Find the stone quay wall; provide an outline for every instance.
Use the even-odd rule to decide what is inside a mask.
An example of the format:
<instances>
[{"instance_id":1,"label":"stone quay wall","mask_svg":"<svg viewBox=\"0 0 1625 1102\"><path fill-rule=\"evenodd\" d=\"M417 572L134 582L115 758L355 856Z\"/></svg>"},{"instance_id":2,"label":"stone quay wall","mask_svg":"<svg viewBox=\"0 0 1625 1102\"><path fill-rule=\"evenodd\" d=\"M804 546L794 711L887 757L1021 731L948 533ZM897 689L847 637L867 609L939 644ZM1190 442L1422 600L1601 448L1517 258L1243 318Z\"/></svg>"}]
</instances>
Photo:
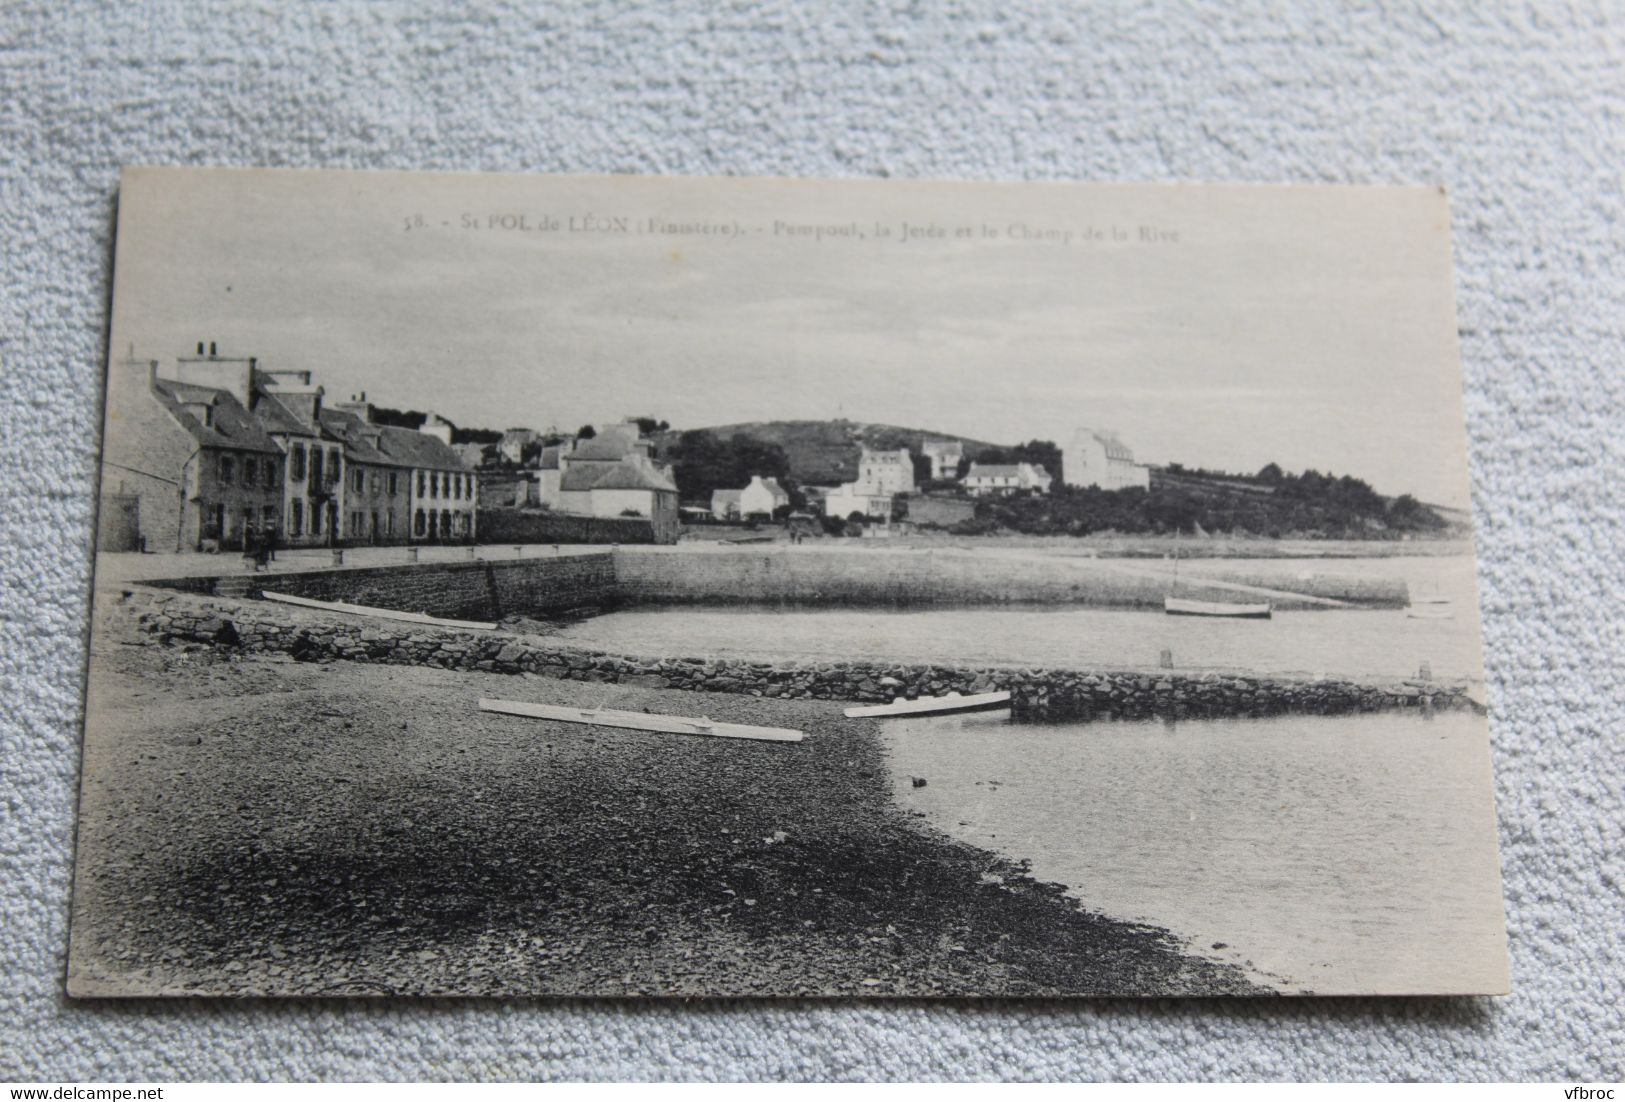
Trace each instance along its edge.
<instances>
[{"instance_id":1,"label":"stone quay wall","mask_svg":"<svg viewBox=\"0 0 1625 1102\"><path fill-rule=\"evenodd\" d=\"M487 544L652 544L657 542L653 522L647 518L625 517L599 517L556 513L502 506L486 506L482 505L479 512L479 540Z\"/></svg>"},{"instance_id":2,"label":"stone quay wall","mask_svg":"<svg viewBox=\"0 0 1625 1102\"><path fill-rule=\"evenodd\" d=\"M625 603L916 607L929 605L1052 604L1125 608L1160 608L1170 587L1171 570L1158 565L1055 556L1024 556L938 550L819 549L778 547L701 550L622 547L614 551L617 582ZM1279 610L1328 608L1321 597L1363 608L1403 608L1410 600L1403 580L1315 573L1251 563L1244 576L1212 567L1179 573L1180 596L1217 601L1270 602ZM1212 580L1275 590L1273 595L1205 583Z\"/></svg>"},{"instance_id":3,"label":"stone quay wall","mask_svg":"<svg viewBox=\"0 0 1625 1102\"><path fill-rule=\"evenodd\" d=\"M420 628L400 623L258 603L139 588L125 591L120 601L142 641L157 644L198 644L247 653L283 652L301 661L347 661L427 666L698 691L871 703L911 697L1010 689L1016 717L1047 720L1341 713L1415 707L1450 708L1474 707L1466 682L1291 677L1170 670L1095 670L991 667L969 668L882 662L762 662L683 656L643 657L558 645L546 638L502 632Z\"/></svg>"},{"instance_id":4,"label":"stone quay wall","mask_svg":"<svg viewBox=\"0 0 1625 1102\"><path fill-rule=\"evenodd\" d=\"M496 620L511 615L544 615L588 607L609 607L617 601L617 589L612 556L606 551L557 557L505 560L478 560L332 569L276 574L185 578L151 584L206 595L259 598L267 591L321 600L340 601L456 619Z\"/></svg>"}]
</instances>

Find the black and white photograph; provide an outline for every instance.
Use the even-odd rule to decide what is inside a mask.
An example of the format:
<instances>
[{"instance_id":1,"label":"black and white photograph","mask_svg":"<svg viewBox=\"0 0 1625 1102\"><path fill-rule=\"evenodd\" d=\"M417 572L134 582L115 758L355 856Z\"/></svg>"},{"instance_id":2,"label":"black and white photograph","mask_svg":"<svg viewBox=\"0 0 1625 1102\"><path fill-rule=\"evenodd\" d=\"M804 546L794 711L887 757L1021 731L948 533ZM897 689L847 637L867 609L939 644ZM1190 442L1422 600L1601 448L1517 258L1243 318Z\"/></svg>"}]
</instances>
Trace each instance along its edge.
<instances>
[{"instance_id":1,"label":"black and white photograph","mask_svg":"<svg viewBox=\"0 0 1625 1102\"><path fill-rule=\"evenodd\" d=\"M128 168L119 188L68 985L71 996L1193 996L1502 994L1509 990L1446 193L1437 187L1086 184Z\"/></svg>"}]
</instances>

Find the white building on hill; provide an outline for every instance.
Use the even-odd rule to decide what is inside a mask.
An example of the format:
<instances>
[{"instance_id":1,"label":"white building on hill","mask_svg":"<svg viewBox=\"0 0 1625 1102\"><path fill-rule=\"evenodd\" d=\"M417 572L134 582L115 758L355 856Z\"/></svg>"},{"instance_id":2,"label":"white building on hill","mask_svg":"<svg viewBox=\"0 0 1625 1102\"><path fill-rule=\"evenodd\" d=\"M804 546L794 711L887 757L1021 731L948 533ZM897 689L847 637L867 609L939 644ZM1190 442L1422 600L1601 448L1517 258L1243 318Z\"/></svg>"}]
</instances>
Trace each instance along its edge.
<instances>
[{"instance_id":1,"label":"white building on hill","mask_svg":"<svg viewBox=\"0 0 1625 1102\"><path fill-rule=\"evenodd\" d=\"M1047 494L1052 482L1051 476L1040 466L1026 462L1015 464L992 464L972 463L963 482L964 488L974 496L984 496L1033 491Z\"/></svg>"},{"instance_id":2,"label":"white building on hill","mask_svg":"<svg viewBox=\"0 0 1625 1102\"><path fill-rule=\"evenodd\" d=\"M935 480L950 480L958 478L958 467L964 456L963 443L958 440L933 440L925 443L922 449L923 453L931 462L931 477Z\"/></svg>"},{"instance_id":3,"label":"white building on hill","mask_svg":"<svg viewBox=\"0 0 1625 1102\"><path fill-rule=\"evenodd\" d=\"M1132 488L1150 488L1149 467L1135 463L1132 452L1111 432L1081 428L1063 454L1063 478L1066 484L1079 487L1097 487L1109 490Z\"/></svg>"},{"instance_id":4,"label":"white building on hill","mask_svg":"<svg viewBox=\"0 0 1625 1102\"><path fill-rule=\"evenodd\" d=\"M874 451L864 447L860 454L857 480L855 484L856 491L867 494L907 494L915 491L914 471L912 458L906 447L890 451Z\"/></svg>"}]
</instances>

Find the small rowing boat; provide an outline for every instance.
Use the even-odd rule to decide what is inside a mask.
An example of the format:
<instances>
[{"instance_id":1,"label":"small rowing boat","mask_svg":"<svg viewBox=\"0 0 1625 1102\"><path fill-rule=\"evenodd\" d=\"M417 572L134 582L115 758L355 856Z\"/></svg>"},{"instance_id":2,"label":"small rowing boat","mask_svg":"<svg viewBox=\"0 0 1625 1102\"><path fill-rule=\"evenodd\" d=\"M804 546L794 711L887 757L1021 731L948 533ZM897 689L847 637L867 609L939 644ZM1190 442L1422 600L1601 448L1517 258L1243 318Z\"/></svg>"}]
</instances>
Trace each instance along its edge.
<instances>
[{"instance_id":1,"label":"small rowing boat","mask_svg":"<svg viewBox=\"0 0 1625 1102\"><path fill-rule=\"evenodd\" d=\"M843 712L847 718L880 718L925 715L958 715L1008 710L1011 706L1011 693L1007 690L961 696L957 693L950 693L945 696L913 699L899 698L886 705L849 707Z\"/></svg>"},{"instance_id":2,"label":"small rowing boat","mask_svg":"<svg viewBox=\"0 0 1625 1102\"><path fill-rule=\"evenodd\" d=\"M1244 603L1205 601L1167 596L1164 600L1165 614L1177 615L1255 619L1271 619L1273 607L1268 603Z\"/></svg>"},{"instance_id":3,"label":"small rowing boat","mask_svg":"<svg viewBox=\"0 0 1625 1102\"><path fill-rule=\"evenodd\" d=\"M481 698L478 703L481 711L607 727L659 732L768 741L800 742L804 736L800 730L756 726L713 721L707 717L693 718L599 708L591 709L517 701Z\"/></svg>"}]
</instances>

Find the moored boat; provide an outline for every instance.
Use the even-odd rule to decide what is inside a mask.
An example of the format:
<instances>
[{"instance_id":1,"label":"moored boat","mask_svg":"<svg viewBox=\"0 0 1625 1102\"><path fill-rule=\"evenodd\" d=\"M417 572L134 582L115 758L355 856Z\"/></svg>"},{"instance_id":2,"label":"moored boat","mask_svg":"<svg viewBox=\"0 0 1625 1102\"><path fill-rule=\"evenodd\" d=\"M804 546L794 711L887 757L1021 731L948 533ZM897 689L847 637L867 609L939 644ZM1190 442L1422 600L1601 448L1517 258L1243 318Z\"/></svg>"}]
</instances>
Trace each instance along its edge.
<instances>
[{"instance_id":1,"label":"moored boat","mask_svg":"<svg viewBox=\"0 0 1625 1102\"><path fill-rule=\"evenodd\" d=\"M1008 690L966 695L951 693L944 696L911 699L900 698L884 705L851 707L844 710L847 718L878 718L925 715L959 715L1008 711L1011 706L1011 694Z\"/></svg>"},{"instance_id":2,"label":"moored boat","mask_svg":"<svg viewBox=\"0 0 1625 1102\"><path fill-rule=\"evenodd\" d=\"M1164 611L1170 615L1180 615L1256 619L1271 619L1273 607L1268 603L1245 603L1206 601L1168 596L1164 600Z\"/></svg>"}]
</instances>

